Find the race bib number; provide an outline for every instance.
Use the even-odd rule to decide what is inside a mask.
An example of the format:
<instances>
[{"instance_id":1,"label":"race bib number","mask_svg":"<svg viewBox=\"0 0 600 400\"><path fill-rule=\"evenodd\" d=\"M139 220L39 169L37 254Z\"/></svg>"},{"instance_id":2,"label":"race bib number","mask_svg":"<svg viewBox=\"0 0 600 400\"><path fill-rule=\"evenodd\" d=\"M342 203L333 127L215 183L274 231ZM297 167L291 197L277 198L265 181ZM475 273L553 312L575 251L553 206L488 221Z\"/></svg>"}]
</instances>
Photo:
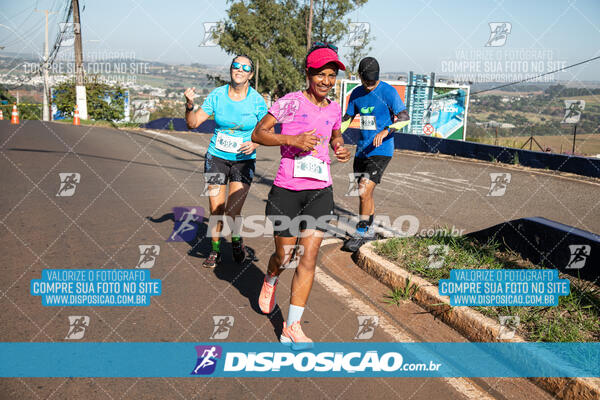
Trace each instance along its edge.
<instances>
[{"instance_id":1,"label":"race bib number","mask_svg":"<svg viewBox=\"0 0 600 400\"><path fill-rule=\"evenodd\" d=\"M218 132L217 135L215 145L216 149L226 152L233 153L238 153L241 145L243 142L243 137L237 137L227 134L223 132Z\"/></svg>"},{"instance_id":2,"label":"race bib number","mask_svg":"<svg viewBox=\"0 0 600 400\"><path fill-rule=\"evenodd\" d=\"M294 162L294 177L298 177L311 178L323 181L328 181L329 179L328 171L326 162L310 155L304 156L296 156Z\"/></svg>"},{"instance_id":3,"label":"race bib number","mask_svg":"<svg viewBox=\"0 0 600 400\"><path fill-rule=\"evenodd\" d=\"M361 130L376 130L376 123L375 116L371 115L366 115L368 116L360 116L360 120Z\"/></svg>"}]
</instances>

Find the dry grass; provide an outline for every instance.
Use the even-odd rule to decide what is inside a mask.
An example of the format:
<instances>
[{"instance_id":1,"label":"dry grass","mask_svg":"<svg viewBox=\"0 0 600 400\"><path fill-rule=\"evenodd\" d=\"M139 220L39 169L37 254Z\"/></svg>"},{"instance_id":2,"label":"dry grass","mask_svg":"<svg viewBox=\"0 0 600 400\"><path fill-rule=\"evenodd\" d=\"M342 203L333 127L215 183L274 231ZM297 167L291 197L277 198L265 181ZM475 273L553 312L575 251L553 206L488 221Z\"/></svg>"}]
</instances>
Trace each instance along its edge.
<instances>
[{"instance_id":1,"label":"dry grass","mask_svg":"<svg viewBox=\"0 0 600 400\"><path fill-rule=\"evenodd\" d=\"M566 135L544 136L535 136L534 138L544 147L550 147L554 153L569 152L572 150L573 136L565 134ZM578 134L576 140L576 148L575 153L582 155L593 156L600 153L600 134ZM528 137L520 136L518 137L498 137L497 143L493 137L477 138L478 143L495 144L508 147L519 148L527 141ZM532 149L540 151L534 142ZM528 144L525 149L530 149Z\"/></svg>"}]
</instances>

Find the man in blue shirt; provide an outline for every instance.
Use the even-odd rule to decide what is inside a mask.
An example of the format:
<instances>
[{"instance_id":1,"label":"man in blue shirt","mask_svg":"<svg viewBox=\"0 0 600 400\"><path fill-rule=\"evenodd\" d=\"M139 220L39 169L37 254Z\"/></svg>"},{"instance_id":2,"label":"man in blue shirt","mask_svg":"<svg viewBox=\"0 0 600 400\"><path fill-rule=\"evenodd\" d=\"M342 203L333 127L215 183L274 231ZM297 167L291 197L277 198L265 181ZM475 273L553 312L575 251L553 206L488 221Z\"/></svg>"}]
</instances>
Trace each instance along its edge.
<instances>
[{"instance_id":1,"label":"man in blue shirt","mask_svg":"<svg viewBox=\"0 0 600 400\"><path fill-rule=\"evenodd\" d=\"M385 82L379 81L379 65L376 59L372 57L365 57L359 64L358 72L363 85L352 91L346 112L342 120L342 131L348 128L354 117L358 114L360 118L361 137L357 145L353 167L355 177L358 181L360 198L359 211L360 215L356 230L356 235L344 244L343 249L354 252L368 239L366 235L373 222L375 210L373 196L375 186L381 182L381 178L394 153L394 132L407 125L410 121L406 108L396 89Z\"/></svg>"}]
</instances>

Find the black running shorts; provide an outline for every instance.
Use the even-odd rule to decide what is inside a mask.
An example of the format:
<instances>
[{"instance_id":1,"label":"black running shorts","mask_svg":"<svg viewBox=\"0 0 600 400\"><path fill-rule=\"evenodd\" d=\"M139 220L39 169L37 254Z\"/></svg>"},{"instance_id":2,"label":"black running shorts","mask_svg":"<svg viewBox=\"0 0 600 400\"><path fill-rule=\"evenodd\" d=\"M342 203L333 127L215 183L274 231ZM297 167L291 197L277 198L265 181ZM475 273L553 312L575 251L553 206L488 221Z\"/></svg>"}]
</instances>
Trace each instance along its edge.
<instances>
[{"instance_id":1,"label":"black running shorts","mask_svg":"<svg viewBox=\"0 0 600 400\"><path fill-rule=\"evenodd\" d=\"M392 157L375 155L367 158L354 158L353 169L357 180L360 181L363 177L374 182L376 184L380 184L382 176Z\"/></svg>"},{"instance_id":2,"label":"black running shorts","mask_svg":"<svg viewBox=\"0 0 600 400\"><path fill-rule=\"evenodd\" d=\"M269 193L266 207L265 214L272 222L275 236L290 237L297 237L303 229L318 229L322 231L327 231L323 224L318 224L319 217L323 222L326 216L332 216L334 207L333 193L332 186L320 189L295 191L283 188L277 186L273 186Z\"/></svg>"},{"instance_id":3,"label":"black running shorts","mask_svg":"<svg viewBox=\"0 0 600 400\"><path fill-rule=\"evenodd\" d=\"M225 185L229 182L241 182L250 185L254 176L255 170L255 159L235 161L227 160L217 157L207 152L205 159L204 170L206 182L210 185Z\"/></svg>"}]
</instances>

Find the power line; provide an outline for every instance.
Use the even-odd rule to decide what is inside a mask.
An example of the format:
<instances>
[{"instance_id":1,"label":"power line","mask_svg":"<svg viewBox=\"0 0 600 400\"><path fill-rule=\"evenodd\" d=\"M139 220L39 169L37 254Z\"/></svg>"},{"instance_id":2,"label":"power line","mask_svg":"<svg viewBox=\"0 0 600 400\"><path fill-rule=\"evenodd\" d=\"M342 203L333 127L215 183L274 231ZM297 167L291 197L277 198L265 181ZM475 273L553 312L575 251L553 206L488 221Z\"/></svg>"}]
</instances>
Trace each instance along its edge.
<instances>
[{"instance_id":1,"label":"power line","mask_svg":"<svg viewBox=\"0 0 600 400\"><path fill-rule=\"evenodd\" d=\"M49 65L52 66L60 49L60 46L63 39L64 34L65 34L64 30L58 29L57 35L54 46L50 52L49 59ZM63 16L61 19L64 23L68 23L71 17L72 11L72 5L71 1L68 1L66 6L63 12Z\"/></svg>"},{"instance_id":2,"label":"power line","mask_svg":"<svg viewBox=\"0 0 600 400\"><path fill-rule=\"evenodd\" d=\"M5 17L7 20L12 22L13 27L19 27L19 29L26 29L23 34L19 36L11 41L7 41L3 43L4 46L9 47L24 40L21 38L30 38L36 34L44 25L44 21L37 21L28 27L26 27L26 23L29 21L33 14L35 9L37 9L37 5L38 1L36 1L36 5L32 10L28 5L22 10L10 17ZM29 14L19 23L13 22L18 16L23 14L30 9ZM58 0L54 0L53 6L48 9L53 11L59 0Z\"/></svg>"},{"instance_id":3,"label":"power line","mask_svg":"<svg viewBox=\"0 0 600 400\"><path fill-rule=\"evenodd\" d=\"M64 32L61 32L59 29L55 43L48 57L48 68L51 68L60 48L60 45L64 35ZM28 73L22 78L18 78L19 81L20 82L13 86L13 89L18 88L29 83L31 79L35 76L41 75L42 68L44 67L44 59L40 63L40 68L39 68ZM71 1L68 1L65 8L64 6L63 17L60 19L66 23L67 23L71 16ZM53 9L60 0L55 0L53 4L52 9ZM42 21L40 24L36 25L41 27ZM33 9L30 14L33 14Z\"/></svg>"},{"instance_id":4,"label":"power line","mask_svg":"<svg viewBox=\"0 0 600 400\"><path fill-rule=\"evenodd\" d=\"M23 30L23 25L24 21L20 24L15 23L12 21L6 21L10 25L3 25L11 29L13 34L17 38L10 40L4 40L2 45L8 47L13 45L17 43L25 43L25 45L31 47L33 50L33 44L31 39L39 30L43 25L43 21L34 22L32 27L28 27L24 33L17 32L17 29ZM33 9L31 13L33 15Z\"/></svg>"},{"instance_id":5,"label":"power line","mask_svg":"<svg viewBox=\"0 0 600 400\"><path fill-rule=\"evenodd\" d=\"M474 95L494 90L505 87L510 86L521 83L541 77L546 75L551 74L562 71L589 62L600 59L600 55L580 62L575 64L542 74L528 78L518 81L502 85L487 89L482 90L475 92L470 93L470 95Z\"/></svg>"}]
</instances>

